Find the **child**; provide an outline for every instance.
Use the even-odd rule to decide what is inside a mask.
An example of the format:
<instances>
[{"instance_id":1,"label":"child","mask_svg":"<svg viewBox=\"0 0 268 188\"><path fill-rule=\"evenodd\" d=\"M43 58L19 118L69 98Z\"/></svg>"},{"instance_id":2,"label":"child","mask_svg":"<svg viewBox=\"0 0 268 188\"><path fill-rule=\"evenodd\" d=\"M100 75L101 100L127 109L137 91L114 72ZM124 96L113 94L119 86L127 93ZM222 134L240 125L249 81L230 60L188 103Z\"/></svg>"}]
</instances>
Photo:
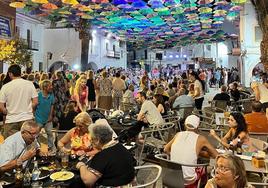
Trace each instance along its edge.
<instances>
[{"instance_id":1,"label":"child","mask_svg":"<svg viewBox=\"0 0 268 188\"><path fill-rule=\"evenodd\" d=\"M35 119L40 128L44 128L48 137L48 147L50 152L55 152L56 150L56 148L53 141L53 136L52 132L53 124L52 125L53 114L54 96L52 93L52 83L51 81L46 79L41 82L41 91L39 91L38 96L38 104L36 108L35 115Z\"/></svg>"},{"instance_id":2,"label":"child","mask_svg":"<svg viewBox=\"0 0 268 188\"><path fill-rule=\"evenodd\" d=\"M74 126L75 128L75 123L73 122L74 116L75 118L77 114L78 116L78 107L76 101L69 101L69 102L66 106L65 111L62 118L60 120L60 125L59 130L69 130L73 128Z\"/></svg>"}]
</instances>

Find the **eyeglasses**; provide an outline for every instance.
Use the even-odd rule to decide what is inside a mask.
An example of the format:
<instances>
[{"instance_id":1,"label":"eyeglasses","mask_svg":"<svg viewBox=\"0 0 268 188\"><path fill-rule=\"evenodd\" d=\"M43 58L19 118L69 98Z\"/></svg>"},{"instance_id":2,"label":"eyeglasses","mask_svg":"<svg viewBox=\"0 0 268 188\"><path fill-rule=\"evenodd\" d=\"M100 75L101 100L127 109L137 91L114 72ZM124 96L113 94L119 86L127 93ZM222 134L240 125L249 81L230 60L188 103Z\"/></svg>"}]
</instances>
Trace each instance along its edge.
<instances>
[{"instance_id":1,"label":"eyeglasses","mask_svg":"<svg viewBox=\"0 0 268 188\"><path fill-rule=\"evenodd\" d=\"M23 130L26 132L31 135L31 136L36 138L37 137L39 136L39 133L33 133L27 130Z\"/></svg>"},{"instance_id":2,"label":"eyeglasses","mask_svg":"<svg viewBox=\"0 0 268 188\"><path fill-rule=\"evenodd\" d=\"M220 172L223 173L228 172L226 171L232 170L228 167L220 166L215 166L215 170Z\"/></svg>"}]
</instances>

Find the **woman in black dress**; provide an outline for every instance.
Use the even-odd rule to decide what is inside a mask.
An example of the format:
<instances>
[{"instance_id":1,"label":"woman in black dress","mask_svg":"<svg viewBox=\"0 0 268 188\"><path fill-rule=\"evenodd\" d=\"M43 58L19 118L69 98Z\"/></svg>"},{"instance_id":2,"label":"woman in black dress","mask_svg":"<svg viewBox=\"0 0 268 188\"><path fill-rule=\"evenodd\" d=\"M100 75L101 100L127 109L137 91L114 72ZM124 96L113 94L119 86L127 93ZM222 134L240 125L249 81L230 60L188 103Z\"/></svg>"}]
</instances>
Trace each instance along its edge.
<instances>
[{"instance_id":1,"label":"woman in black dress","mask_svg":"<svg viewBox=\"0 0 268 188\"><path fill-rule=\"evenodd\" d=\"M96 81L94 79L94 73L91 69L88 73L88 77L87 84L86 84L88 88L88 95L89 109L93 109L95 106L96 97L95 90Z\"/></svg>"}]
</instances>

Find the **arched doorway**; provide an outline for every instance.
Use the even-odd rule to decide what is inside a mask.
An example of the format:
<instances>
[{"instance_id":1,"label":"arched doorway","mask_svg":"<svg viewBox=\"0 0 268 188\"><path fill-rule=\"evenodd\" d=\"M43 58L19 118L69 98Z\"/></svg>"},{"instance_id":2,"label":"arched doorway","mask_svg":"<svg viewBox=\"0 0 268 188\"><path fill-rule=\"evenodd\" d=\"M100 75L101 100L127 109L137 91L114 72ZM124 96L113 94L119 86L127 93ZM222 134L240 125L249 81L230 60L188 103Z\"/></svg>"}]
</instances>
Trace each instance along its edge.
<instances>
[{"instance_id":1,"label":"arched doorway","mask_svg":"<svg viewBox=\"0 0 268 188\"><path fill-rule=\"evenodd\" d=\"M62 71L67 71L65 70L69 69L69 65L65 62L61 61L57 61L55 62L51 65L50 66L48 70L48 71L52 73L59 70Z\"/></svg>"},{"instance_id":2,"label":"arched doorway","mask_svg":"<svg viewBox=\"0 0 268 188\"><path fill-rule=\"evenodd\" d=\"M91 70L90 69L94 71L97 71L98 69L98 65L97 67L96 63L92 62L89 62L87 65L87 70Z\"/></svg>"}]
</instances>

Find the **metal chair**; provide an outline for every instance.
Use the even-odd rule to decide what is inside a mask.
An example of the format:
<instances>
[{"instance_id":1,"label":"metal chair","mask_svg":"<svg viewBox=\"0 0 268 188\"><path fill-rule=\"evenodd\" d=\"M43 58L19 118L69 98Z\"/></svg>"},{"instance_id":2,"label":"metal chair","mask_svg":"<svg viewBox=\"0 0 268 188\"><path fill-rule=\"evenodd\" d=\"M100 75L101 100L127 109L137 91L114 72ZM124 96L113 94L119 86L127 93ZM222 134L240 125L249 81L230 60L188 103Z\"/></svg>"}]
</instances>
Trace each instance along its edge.
<instances>
[{"instance_id":1,"label":"metal chair","mask_svg":"<svg viewBox=\"0 0 268 188\"><path fill-rule=\"evenodd\" d=\"M168 156L164 154L157 154L156 156L155 154L155 158L159 159L163 172L162 173L162 185L170 188L184 188L184 181L182 168L181 164L173 162L169 160L168 161Z\"/></svg>"},{"instance_id":2,"label":"metal chair","mask_svg":"<svg viewBox=\"0 0 268 188\"><path fill-rule=\"evenodd\" d=\"M169 122L158 125L152 125L151 127L147 128L140 132L140 133L143 137L143 139L140 149L138 157L138 164L140 164L142 160L142 156L144 149L145 145L151 146L152 147L156 149L158 153L161 153L161 150L163 147L168 141L168 140L164 138L164 132L167 132L174 127L174 123L170 122ZM156 136L158 133L158 137Z\"/></svg>"},{"instance_id":3,"label":"metal chair","mask_svg":"<svg viewBox=\"0 0 268 188\"><path fill-rule=\"evenodd\" d=\"M137 166L136 165L135 170L139 172L137 174L136 176L137 178L138 174L141 170L147 170L151 173L153 169L157 170L155 177L151 180L152 181L146 182L141 184L136 181L135 182L136 185L131 185L127 187L138 188L144 188L149 186L153 186L151 187L156 188L156 184L160 177L162 172L162 167L158 165L144 165L142 166Z\"/></svg>"},{"instance_id":4,"label":"metal chair","mask_svg":"<svg viewBox=\"0 0 268 188\"><path fill-rule=\"evenodd\" d=\"M200 164L183 164L171 161L170 160L168 155L166 154L156 154L155 157L156 158L160 160L160 164L162 167L163 168L162 179L163 186L165 186L169 188L184 188L184 182L182 166L189 167L204 167L205 169L205 173L207 173L207 166L209 166L209 164L208 163ZM201 183L201 179L199 179L198 182L197 188L199 188Z\"/></svg>"},{"instance_id":5,"label":"metal chair","mask_svg":"<svg viewBox=\"0 0 268 188\"><path fill-rule=\"evenodd\" d=\"M251 142L252 147L258 150L264 151L265 150L268 148L268 143L264 141L257 139L253 138L249 138L250 140L250 144Z\"/></svg>"},{"instance_id":6,"label":"metal chair","mask_svg":"<svg viewBox=\"0 0 268 188\"><path fill-rule=\"evenodd\" d=\"M200 117L200 127L209 128L214 128L215 122L215 112L206 110L194 110L192 114L196 115L196 116Z\"/></svg>"},{"instance_id":7,"label":"metal chair","mask_svg":"<svg viewBox=\"0 0 268 188\"><path fill-rule=\"evenodd\" d=\"M268 183L256 182L248 182L248 184L253 186L257 188L267 188L268 187Z\"/></svg>"},{"instance_id":8,"label":"metal chair","mask_svg":"<svg viewBox=\"0 0 268 188\"><path fill-rule=\"evenodd\" d=\"M221 100L212 100L211 102L211 106L212 110L215 110L215 112L225 112L227 108L227 101Z\"/></svg>"},{"instance_id":9,"label":"metal chair","mask_svg":"<svg viewBox=\"0 0 268 188\"><path fill-rule=\"evenodd\" d=\"M264 133L254 132L249 132L249 136L252 138L258 139L266 142L268 141L268 133Z\"/></svg>"}]
</instances>

